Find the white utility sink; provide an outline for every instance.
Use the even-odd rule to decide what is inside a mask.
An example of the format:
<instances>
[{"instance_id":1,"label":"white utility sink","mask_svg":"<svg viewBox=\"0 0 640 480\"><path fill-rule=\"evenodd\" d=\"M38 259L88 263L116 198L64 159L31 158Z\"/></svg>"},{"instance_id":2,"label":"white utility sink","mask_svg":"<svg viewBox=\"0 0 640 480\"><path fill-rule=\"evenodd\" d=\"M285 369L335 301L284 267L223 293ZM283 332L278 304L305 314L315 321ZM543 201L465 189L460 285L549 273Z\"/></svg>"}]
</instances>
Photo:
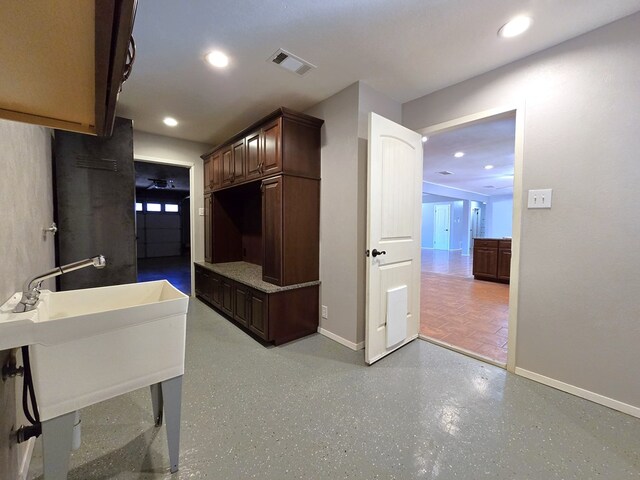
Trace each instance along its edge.
<instances>
[{"instance_id":1,"label":"white utility sink","mask_svg":"<svg viewBox=\"0 0 640 480\"><path fill-rule=\"evenodd\" d=\"M136 389L183 375L188 298L165 280L61 292L43 290L36 310L18 314L9 313L19 296L14 296L0 311L0 343L9 348L30 345L31 364L34 387L42 422Z\"/></svg>"}]
</instances>

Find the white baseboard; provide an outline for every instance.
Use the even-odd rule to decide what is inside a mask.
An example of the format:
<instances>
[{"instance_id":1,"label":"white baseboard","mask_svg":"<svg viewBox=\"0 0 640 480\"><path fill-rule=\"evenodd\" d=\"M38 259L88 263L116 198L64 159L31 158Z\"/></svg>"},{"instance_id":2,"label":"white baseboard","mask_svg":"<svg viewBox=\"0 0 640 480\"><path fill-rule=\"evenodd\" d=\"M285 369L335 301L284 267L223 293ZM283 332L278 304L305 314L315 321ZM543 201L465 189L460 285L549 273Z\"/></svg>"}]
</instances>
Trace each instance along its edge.
<instances>
[{"instance_id":1,"label":"white baseboard","mask_svg":"<svg viewBox=\"0 0 640 480\"><path fill-rule=\"evenodd\" d=\"M579 387L556 380L537 373L526 370L516 366L515 371L516 374L540 383L594 402L624 413L640 418L640 407L633 406L611 398L583 389Z\"/></svg>"},{"instance_id":2,"label":"white baseboard","mask_svg":"<svg viewBox=\"0 0 640 480\"><path fill-rule=\"evenodd\" d=\"M18 480L27 480L30 463L33 451L36 438L32 436L24 445L19 452L22 453L21 458L19 458L19 463Z\"/></svg>"},{"instance_id":3,"label":"white baseboard","mask_svg":"<svg viewBox=\"0 0 640 480\"><path fill-rule=\"evenodd\" d=\"M364 348L364 341L357 343L352 342L329 331L318 326L318 333L319 333L355 351L360 350Z\"/></svg>"}]
</instances>

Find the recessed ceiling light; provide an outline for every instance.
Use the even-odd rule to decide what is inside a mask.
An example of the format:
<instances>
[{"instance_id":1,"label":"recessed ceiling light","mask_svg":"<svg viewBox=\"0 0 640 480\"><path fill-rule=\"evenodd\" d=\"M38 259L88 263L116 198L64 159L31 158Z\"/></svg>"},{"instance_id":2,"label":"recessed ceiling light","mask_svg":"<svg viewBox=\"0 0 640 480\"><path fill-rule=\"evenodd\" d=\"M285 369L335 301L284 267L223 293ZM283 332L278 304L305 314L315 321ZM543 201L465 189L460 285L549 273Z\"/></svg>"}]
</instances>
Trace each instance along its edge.
<instances>
[{"instance_id":1,"label":"recessed ceiling light","mask_svg":"<svg viewBox=\"0 0 640 480\"><path fill-rule=\"evenodd\" d=\"M428 141L428 137L426 136L422 136L421 140L422 140L423 143L426 143Z\"/></svg>"},{"instance_id":2,"label":"recessed ceiling light","mask_svg":"<svg viewBox=\"0 0 640 480\"><path fill-rule=\"evenodd\" d=\"M170 117L165 117L163 121L164 124L171 127L174 127L178 125L178 121L174 118Z\"/></svg>"},{"instance_id":3,"label":"recessed ceiling light","mask_svg":"<svg viewBox=\"0 0 640 480\"><path fill-rule=\"evenodd\" d=\"M219 68L223 68L228 66L229 60L228 56L222 52L218 51L211 51L205 57L208 63L213 66Z\"/></svg>"},{"instance_id":4,"label":"recessed ceiling light","mask_svg":"<svg viewBox=\"0 0 640 480\"><path fill-rule=\"evenodd\" d=\"M463 157L466 154L463 152L459 151L454 154L454 157L459 158Z\"/></svg>"},{"instance_id":5,"label":"recessed ceiling light","mask_svg":"<svg viewBox=\"0 0 640 480\"><path fill-rule=\"evenodd\" d=\"M486 165L485 164L484 169L489 170L494 168L494 166L492 165Z\"/></svg>"},{"instance_id":6,"label":"recessed ceiling light","mask_svg":"<svg viewBox=\"0 0 640 480\"><path fill-rule=\"evenodd\" d=\"M519 35L525 32L530 26L532 21L530 17L524 16L517 16L501 27L498 32L498 35L504 38L511 38Z\"/></svg>"}]
</instances>

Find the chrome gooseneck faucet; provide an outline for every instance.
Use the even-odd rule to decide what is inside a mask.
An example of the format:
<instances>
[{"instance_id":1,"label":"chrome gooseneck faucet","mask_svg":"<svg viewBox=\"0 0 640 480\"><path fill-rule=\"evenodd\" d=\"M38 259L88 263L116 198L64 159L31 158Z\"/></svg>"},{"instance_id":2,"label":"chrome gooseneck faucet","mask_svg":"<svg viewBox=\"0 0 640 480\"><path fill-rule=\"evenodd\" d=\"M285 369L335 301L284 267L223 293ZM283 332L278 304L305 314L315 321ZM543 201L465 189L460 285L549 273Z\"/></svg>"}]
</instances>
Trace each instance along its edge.
<instances>
[{"instance_id":1,"label":"chrome gooseneck faucet","mask_svg":"<svg viewBox=\"0 0 640 480\"><path fill-rule=\"evenodd\" d=\"M100 255L72 263L63 266L57 267L53 269L26 281L23 288L22 298L12 312L19 313L29 311L35 309L39 300L41 284L44 280L55 277L76 270L90 266L100 269L106 267L106 261L104 255Z\"/></svg>"}]
</instances>

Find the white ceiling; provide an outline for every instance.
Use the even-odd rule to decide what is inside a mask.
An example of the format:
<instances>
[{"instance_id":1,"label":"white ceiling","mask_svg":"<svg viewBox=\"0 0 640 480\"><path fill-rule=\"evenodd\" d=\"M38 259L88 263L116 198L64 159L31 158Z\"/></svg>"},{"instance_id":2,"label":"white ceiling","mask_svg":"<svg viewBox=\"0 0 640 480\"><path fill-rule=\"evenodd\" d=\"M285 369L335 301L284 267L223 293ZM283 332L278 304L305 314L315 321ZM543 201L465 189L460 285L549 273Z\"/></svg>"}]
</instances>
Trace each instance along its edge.
<instances>
[{"instance_id":1,"label":"white ceiling","mask_svg":"<svg viewBox=\"0 0 640 480\"><path fill-rule=\"evenodd\" d=\"M515 139L515 112L497 116L430 136L424 145L423 154L424 181L489 196L513 194L514 153ZM454 153L462 151L465 156L458 158L454 157ZM440 171L450 171L452 175L441 175ZM486 170L485 165L493 165L494 169Z\"/></svg>"},{"instance_id":2,"label":"white ceiling","mask_svg":"<svg viewBox=\"0 0 640 480\"><path fill-rule=\"evenodd\" d=\"M134 119L136 129L212 144L221 141L279 106L303 110L359 80L400 102L405 102L493 69L640 10L640 0L527 0L321 0L188 0L140 0L134 31L137 47L137 56L132 75L123 88L118 114ZM266 62L267 58L281 47L319 67L302 78ZM497 37L497 31L510 17L524 13L534 18L532 28L521 37L507 40ZM215 70L202 61L206 52L215 48L223 50L232 58L227 70ZM167 114L179 120L180 125L173 129L161 123Z\"/></svg>"}]
</instances>

